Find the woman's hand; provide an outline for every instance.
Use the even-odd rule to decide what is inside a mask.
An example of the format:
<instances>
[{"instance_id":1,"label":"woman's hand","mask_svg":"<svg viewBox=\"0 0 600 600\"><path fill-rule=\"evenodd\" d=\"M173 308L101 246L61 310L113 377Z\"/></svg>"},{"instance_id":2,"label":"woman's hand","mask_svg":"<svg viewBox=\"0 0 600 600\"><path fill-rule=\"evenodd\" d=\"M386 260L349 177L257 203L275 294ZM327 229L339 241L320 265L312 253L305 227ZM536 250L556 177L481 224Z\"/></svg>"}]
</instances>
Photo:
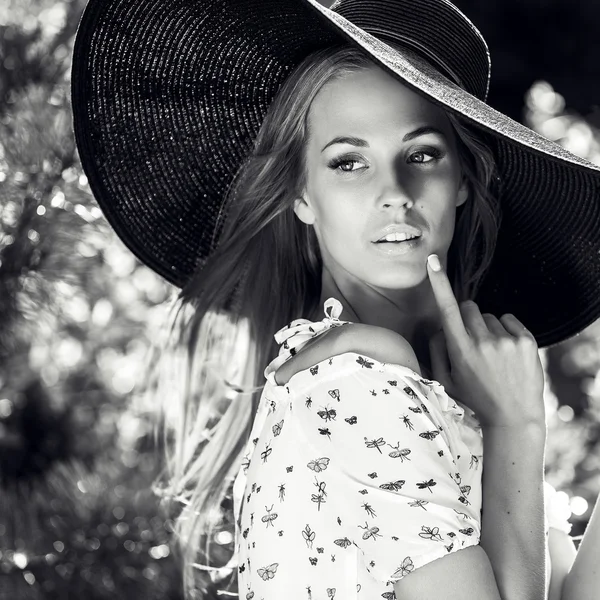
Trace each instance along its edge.
<instances>
[{"instance_id":1,"label":"woman's hand","mask_svg":"<svg viewBox=\"0 0 600 600\"><path fill-rule=\"evenodd\" d=\"M431 363L434 376L446 389L450 395L454 396L475 412L483 427L509 427L536 424L545 428L545 419L543 395L544 385L544 375L535 338L513 314L506 314L499 318L487 313L482 315L474 301L465 301L459 306L444 268L434 272L428 260L427 268L435 299L439 308L443 329L430 340Z\"/></svg>"}]
</instances>

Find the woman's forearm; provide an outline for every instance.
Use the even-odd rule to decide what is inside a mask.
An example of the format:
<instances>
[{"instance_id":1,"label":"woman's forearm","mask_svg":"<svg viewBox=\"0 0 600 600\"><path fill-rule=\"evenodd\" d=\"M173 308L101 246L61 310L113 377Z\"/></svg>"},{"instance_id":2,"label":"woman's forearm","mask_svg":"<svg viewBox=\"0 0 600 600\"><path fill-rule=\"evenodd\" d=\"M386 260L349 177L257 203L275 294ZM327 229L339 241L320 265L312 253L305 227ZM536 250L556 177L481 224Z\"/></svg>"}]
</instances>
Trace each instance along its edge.
<instances>
[{"instance_id":1,"label":"woman's forearm","mask_svg":"<svg viewBox=\"0 0 600 600\"><path fill-rule=\"evenodd\" d=\"M572 567L565 579L562 590L561 600L587 600L599 597L600 583L600 510L599 503L597 499L593 512L578 550Z\"/></svg>"},{"instance_id":2,"label":"woman's forearm","mask_svg":"<svg viewBox=\"0 0 600 600\"><path fill-rule=\"evenodd\" d=\"M545 533L543 484L544 470L545 426L532 425L516 428L483 428L484 450L482 532L480 544L487 553L493 569L502 600L544 600L546 591L545 559L547 542Z\"/></svg>"}]
</instances>

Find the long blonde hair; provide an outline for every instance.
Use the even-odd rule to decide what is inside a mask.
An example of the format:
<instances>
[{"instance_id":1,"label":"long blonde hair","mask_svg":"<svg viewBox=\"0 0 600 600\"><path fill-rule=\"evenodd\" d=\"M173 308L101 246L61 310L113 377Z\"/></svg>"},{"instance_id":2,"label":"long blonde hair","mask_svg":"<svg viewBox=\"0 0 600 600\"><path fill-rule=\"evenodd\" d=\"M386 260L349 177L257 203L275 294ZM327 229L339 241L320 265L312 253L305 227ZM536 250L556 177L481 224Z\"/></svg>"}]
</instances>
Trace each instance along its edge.
<instances>
[{"instance_id":1,"label":"long blonde hair","mask_svg":"<svg viewBox=\"0 0 600 600\"><path fill-rule=\"evenodd\" d=\"M234 541L210 546L219 531L234 532L231 486L240 466L264 382L263 369L278 351L272 335L291 320L313 314L321 292L321 258L314 230L295 217L292 206L306 183L304 151L307 135L307 116L313 99L326 82L372 65L367 55L352 46L339 46L312 53L289 75L267 112L252 151L238 173L225 199L218 246L180 293L171 310L167 336L156 349L157 368L153 368L150 389L163 408L159 425L166 456L166 474L154 487L169 502L167 507L173 514L178 556L183 563L185 597L217 597L215 584L226 571L219 570L234 551ZM474 297L493 256L500 219L499 209L490 190L495 177L495 167L491 151L482 140L484 136L448 112L457 137L461 165L471 187L468 201L458 208L455 233L448 255L448 270L458 301Z\"/></svg>"}]
</instances>

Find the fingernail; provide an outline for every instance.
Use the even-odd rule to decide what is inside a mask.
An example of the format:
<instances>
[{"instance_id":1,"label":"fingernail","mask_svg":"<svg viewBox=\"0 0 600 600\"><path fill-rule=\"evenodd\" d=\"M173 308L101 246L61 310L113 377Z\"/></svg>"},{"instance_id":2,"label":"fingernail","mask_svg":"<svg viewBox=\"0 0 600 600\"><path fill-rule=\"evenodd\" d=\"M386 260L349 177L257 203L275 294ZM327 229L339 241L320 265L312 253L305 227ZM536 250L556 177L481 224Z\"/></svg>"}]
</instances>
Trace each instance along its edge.
<instances>
[{"instance_id":1,"label":"fingernail","mask_svg":"<svg viewBox=\"0 0 600 600\"><path fill-rule=\"evenodd\" d=\"M432 254L428 256L428 262L432 270L437 272L441 270L441 265L438 257L436 254Z\"/></svg>"}]
</instances>

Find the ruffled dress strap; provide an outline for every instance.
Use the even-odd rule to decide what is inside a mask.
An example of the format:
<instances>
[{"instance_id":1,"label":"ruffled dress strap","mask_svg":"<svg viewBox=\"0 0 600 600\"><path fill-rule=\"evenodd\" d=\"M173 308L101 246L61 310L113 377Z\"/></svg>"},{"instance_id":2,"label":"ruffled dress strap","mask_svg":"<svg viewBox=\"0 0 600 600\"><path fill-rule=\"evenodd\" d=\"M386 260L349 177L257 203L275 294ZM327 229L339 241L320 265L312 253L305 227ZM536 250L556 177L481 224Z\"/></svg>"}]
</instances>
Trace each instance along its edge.
<instances>
[{"instance_id":1,"label":"ruffled dress strap","mask_svg":"<svg viewBox=\"0 0 600 600\"><path fill-rule=\"evenodd\" d=\"M276 387L275 374L279 367L298 352L308 341L332 328L341 326L351 322L338 319L344 309L337 299L331 297L324 302L324 310L325 318L315 322L305 319L296 319L276 332L274 337L280 347L278 356L265 368L264 375L267 381Z\"/></svg>"}]
</instances>

